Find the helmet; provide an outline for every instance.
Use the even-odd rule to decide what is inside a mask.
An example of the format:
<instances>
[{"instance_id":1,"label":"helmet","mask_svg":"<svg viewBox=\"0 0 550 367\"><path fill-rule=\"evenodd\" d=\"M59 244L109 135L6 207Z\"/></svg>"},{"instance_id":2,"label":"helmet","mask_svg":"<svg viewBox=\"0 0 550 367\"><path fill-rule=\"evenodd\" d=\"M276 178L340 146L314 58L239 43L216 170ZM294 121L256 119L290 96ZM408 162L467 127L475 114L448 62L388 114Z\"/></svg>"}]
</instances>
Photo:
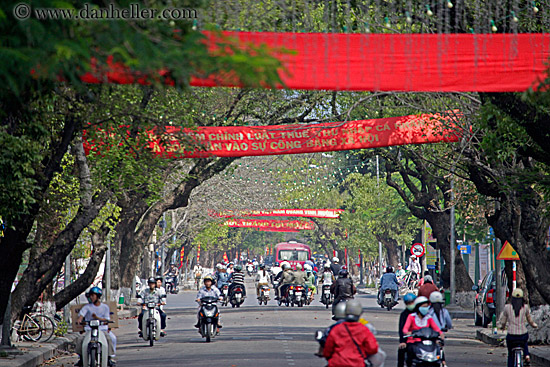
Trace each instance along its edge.
<instances>
[{"instance_id":1,"label":"helmet","mask_svg":"<svg viewBox=\"0 0 550 367\"><path fill-rule=\"evenodd\" d=\"M229 262L228 266L229 265L234 265L234 262Z\"/></svg>"},{"instance_id":2,"label":"helmet","mask_svg":"<svg viewBox=\"0 0 550 367\"><path fill-rule=\"evenodd\" d=\"M289 266L287 267L290 267L290 263L287 261L283 261L283 263L282 261L280 265L283 269L285 265L285 264Z\"/></svg>"},{"instance_id":3,"label":"helmet","mask_svg":"<svg viewBox=\"0 0 550 367\"><path fill-rule=\"evenodd\" d=\"M417 296L412 293L408 293L403 297L403 301L406 303L410 303L415 301L416 297Z\"/></svg>"},{"instance_id":4,"label":"helmet","mask_svg":"<svg viewBox=\"0 0 550 367\"><path fill-rule=\"evenodd\" d=\"M398 263L397 265L398 267L402 267L402 263Z\"/></svg>"},{"instance_id":5,"label":"helmet","mask_svg":"<svg viewBox=\"0 0 550 367\"><path fill-rule=\"evenodd\" d=\"M163 277L161 276L156 276L155 278L155 282L156 281L160 280L163 281Z\"/></svg>"},{"instance_id":6,"label":"helmet","mask_svg":"<svg viewBox=\"0 0 550 367\"><path fill-rule=\"evenodd\" d=\"M340 269L339 273L337 273L341 276L345 276L344 277L348 275L348 271L345 269Z\"/></svg>"},{"instance_id":7,"label":"helmet","mask_svg":"<svg viewBox=\"0 0 550 367\"><path fill-rule=\"evenodd\" d=\"M290 264L285 262L283 262L281 268L282 266L283 271L284 270L290 269Z\"/></svg>"},{"instance_id":8,"label":"helmet","mask_svg":"<svg viewBox=\"0 0 550 367\"><path fill-rule=\"evenodd\" d=\"M298 270L302 270L302 265L298 263L297 265L296 263L296 269Z\"/></svg>"},{"instance_id":9,"label":"helmet","mask_svg":"<svg viewBox=\"0 0 550 367\"><path fill-rule=\"evenodd\" d=\"M430 294L429 299L430 303L444 303L443 296L440 292L436 291L434 291Z\"/></svg>"},{"instance_id":10,"label":"helmet","mask_svg":"<svg viewBox=\"0 0 550 367\"><path fill-rule=\"evenodd\" d=\"M346 318L346 303L345 301L341 301L335 306L334 310L334 314L332 318L334 320L340 320Z\"/></svg>"},{"instance_id":11,"label":"helmet","mask_svg":"<svg viewBox=\"0 0 550 367\"><path fill-rule=\"evenodd\" d=\"M237 265L234 267L235 271L240 272L242 270L242 266L241 265Z\"/></svg>"},{"instance_id":12,"label":"helmet","mask_svg":"<svg viewBox=\"0 0 550 367\"><path fill-rule=\"evenodd\" d=\"M424 277L424 281L426 282L430 282L433 283L433 279L431 275L425 275Z\"/></svg>"},{"instance_id":13,"label":"helmet","mask_svg":"<svg viewBox=\"0 0 550 367\"><path fill-rule=\"evenodd\" d=\"M393 273L394 270L392 266L388 266L386 269L386 273Z\"/></svg>"},{"instance_id":14,"label":"helmet","mask_svg":"<svg viewBox=\"0 0 550 367\"><path fill-rule=\"evenodd\" d=\"M216 266L217 269L220 269L224 266L220 263L218 263Z\"/></svg>"},{"instance_id":15,"label":"helmet","mask_svg":"<svg viewBox=\"0 0 550 367\"><path fill-rule=\"evenodd\" d=\"M206 275L203 279L203 282L207 282L205 281L210 280L213 284L214 282L214 277L213 279L212 275L208 274L210 275Z\"/></svg>"},{"instance_id":16,"label":"helmet","mask_svg":"<svg viewBox=\"0 0 550 367\"><path fill-rule=\"evenodd\" d=\"M416 255L413 254L413 256L412 254L410 258L412 259L416 259Z\"/></svg>"},{"instance_id":17,"label":"helmet","mask_svg":"<svg viewBox=\"0 0 550 367\"><path fill-rule=\"evenodd\" d=\"M333 257L332 261L335 263L338 263L339 261L338 257Z\"/></svg>"},{"instance_id":18,"label":"helmet","mask_svg":"<svg viewBox=\"0 0 550 367\"><path fill-rule=\"evenodd\" d=\"M325 270L330 269L330 265L329 264L325 264L324 267Z\"/></svg>"},{"instance_id":19,"label":"helmet","mask_svg":"<svg viewBox=\"0 0 550 367\"><path fill-rule=\"evenodd\" d=\"M261 269L265 269L265 264L260 264L259 267Z\"/></svg>"},{"instance_id":20,"label":"helmet","mask_svg":"<svg viewBox=\"0 0 550 367\"><path fill-rule=\"evenodd\" d=\"M100 299L102 295L102 291L100 287L95 286L93 287L92 287L88 293L91 294L96 294Z\"/></svg>"},{"instance_id":21,"label":"helmet","mask_svg":"<svg viewBox=\"0 0 550 367\"><path fill-rule=\"evenodd\" d=\"M309 272L311 272L313 270L311 266L312 265L306 264L305 263L304 268L305 270Z\"/></svg>"},{"instance_id":22,"label":"helmet","mask_svg":"<svg viewBox=\"0 0 550 367\"><path fill-rule=\"evenodd\" d=\"M173 261L172 263L171 261L170 266L175 266L176 265Z\"/></svg>"},{"instance_id":23,"label":"helmet","mask_svg":"<svg viewBox=\"0 0 550 367\"><path fill-rule=\"evenodd\" d=\"M415 305L414 310L417 311L421 304L428 303L429 301L427 297L423 296L420 296L416 298L414 304Z\"/></svg>"},{"instance_id":24,"label":"helmet","mask_svg":"<svg viewBox=\"0 0 550 367\"><path fill-rule=\"evenodd\" d=\"M349 300L346 304L346 320L349 321L358 321L361 315L363 310L360 301L359 301L355 299L351 299L353 300Z\"/></svg>"},{"instance_id":25,"label":"helmet","mask_svg":"<svg viewBox=\"0 0 550 367\"><path fill-rule=\"evenodd\" d=\"M147 282L148 284L153 283L157 284L156 283L156 279L154 277L150 277Z\"/></svg>"},{"instance_id":26,"label":"helmet","mask_svg":"<svg viewBox=\"0 0 550 367\"><path fill-rule=\"evenodd\" d=\"M512 295L513 298L523 298L524 295L522 290L519 288L517 288L513 290Z\"/></svg>"}]
</instances>

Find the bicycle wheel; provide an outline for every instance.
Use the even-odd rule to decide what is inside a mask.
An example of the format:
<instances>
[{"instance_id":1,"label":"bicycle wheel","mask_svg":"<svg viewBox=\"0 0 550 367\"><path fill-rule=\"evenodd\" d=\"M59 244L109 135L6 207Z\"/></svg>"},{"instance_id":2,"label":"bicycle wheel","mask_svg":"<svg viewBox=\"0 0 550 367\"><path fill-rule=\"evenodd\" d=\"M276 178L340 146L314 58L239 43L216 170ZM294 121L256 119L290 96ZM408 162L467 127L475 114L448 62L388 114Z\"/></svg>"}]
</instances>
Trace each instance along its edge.
<instances>
[{"instance_id":1,"label":"bicycle wheel","mask_svg":"<svg viewBox=\"0 0 550 367\"><path fill-rule=\"evenodd\" d=\"M36 321L29 317L25 317L18 331L19 335L22 336L24 340L36 342L41 338L42 334L42 330L40 326Z\"/></svg>"},{"instance_id":2,"label":"bicycle wheel","mask_svg":"<svg viewBox=\"0 0 550 367\"><path fill-rule=\"evenodd\" d=\"M42 333L42 337L41 339L45 342L49 341L51 339L54 334L55 330L55 324L51 318L45 315L41 314L37 314L32 317L35 322L40 326Z\"/></svg>"}]
</instances>

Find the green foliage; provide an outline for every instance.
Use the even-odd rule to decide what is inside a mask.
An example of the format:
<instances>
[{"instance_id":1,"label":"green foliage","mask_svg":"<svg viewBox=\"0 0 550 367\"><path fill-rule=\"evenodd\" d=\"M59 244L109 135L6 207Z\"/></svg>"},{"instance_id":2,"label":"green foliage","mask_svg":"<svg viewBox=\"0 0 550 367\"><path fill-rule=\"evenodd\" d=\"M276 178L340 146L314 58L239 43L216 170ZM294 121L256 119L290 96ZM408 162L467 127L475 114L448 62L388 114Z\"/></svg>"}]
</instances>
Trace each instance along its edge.
<instances>
[{"instance_id":1,"label":"green foliage","mask_svg":"<svg viewBox=\"0 0 550 367\"><path fill-rule=\"evenodd\" d=\"M64 320L62 320L58 322L55 330L54 331L54 335L58 337L62 337L66 335L68 331L68 323Z\"/></svg>"}]
</instances>

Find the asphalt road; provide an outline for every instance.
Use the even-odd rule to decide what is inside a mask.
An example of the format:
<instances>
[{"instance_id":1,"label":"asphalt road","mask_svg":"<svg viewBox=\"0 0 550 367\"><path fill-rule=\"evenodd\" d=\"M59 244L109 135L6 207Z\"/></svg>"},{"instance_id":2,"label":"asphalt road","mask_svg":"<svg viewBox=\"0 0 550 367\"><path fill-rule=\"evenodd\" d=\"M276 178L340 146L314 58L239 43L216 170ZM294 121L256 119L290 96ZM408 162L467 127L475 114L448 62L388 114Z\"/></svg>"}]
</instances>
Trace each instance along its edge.
<instances>
[{"instance_id":1,"label":"asphalt road","mask_svg":"<svg viewBox=\"0 0 550 367\"><path fill-rule=\"evenodd\" d=\"M248 297L241 308L221 307L223 328L221 334L210 343L206 343L193 326L196 321L195 292L186 291L176 295L169 295L166 310L168 318L167 336L151 347L137 335L137 319L120 320L120 327L116 332L118 337L117 360L118 367L143 366L157 367L186 366L226 366L231 367L284 366L325 366L327 362L313 355L318 346L313 337L316 330L325 328L332 323L330 312L316 298L312 305L303 308L289 307L278 307L273 299L267 306L258 306L252 282L247 284ZM449 367L506 366L506 349L491 347L474 339L476 330L471 320L454 320L455 328L446 334L446 356ZM404 306L400 305L391 311L380 309L372 295L359 295L365 313L363 317L373 324L378 331L377 340L388 355L386 366L396 366L397 330L398 317ZM68 366L76 360L74 356L60 358L49 366Z\"/></svg>"}]
</instances>

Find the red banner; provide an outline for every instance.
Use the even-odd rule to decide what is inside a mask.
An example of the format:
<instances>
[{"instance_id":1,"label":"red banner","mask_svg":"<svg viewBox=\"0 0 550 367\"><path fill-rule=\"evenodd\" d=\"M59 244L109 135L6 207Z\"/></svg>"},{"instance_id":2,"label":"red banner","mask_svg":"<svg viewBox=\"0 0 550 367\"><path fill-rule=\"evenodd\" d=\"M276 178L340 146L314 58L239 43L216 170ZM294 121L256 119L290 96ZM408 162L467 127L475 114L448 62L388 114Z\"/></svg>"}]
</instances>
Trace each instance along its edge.
<instances>
[{"instance_id":1,"label":"red banner","mask_svg":"<svg viewBox=\"0 0 550 367\"><path fill-rule=\"evenodd\" d=\"M223 261L227 263L229 262L229 260L226 252L224 252L223 257Z\"/></svg>"},{"instance_id":2,"label":"red banner","mask_svg":"<svg viewBox=\"0 0 550 367\"><path fill-rule=\"evenodd\" d=\"M201 247L199 243L197 250L197 265L200 261L200 257Z\"/></svg>"},{"instance_id":3,"label":"red banner","mask_svg":"<svg viewBox=\"0 0 550 367\"><path fill-rule=\"evenodd\" d=\"M275 231L282 230L291 230L295 231L304 230L311 230L315 229L315 224L310 221L288 220L270 220L248 219L229 219L222 224L229 227L246 228L257 228L263 230Z\"/></svg>"},{"instance_id":4,"label":"red banner","mask_svg":"<svg viewBox=\"0 0 550 367\"><path fill-rule=\"evenodd\" d=\"M180 264L179 268L181 269L183 265L184 254L185 252L185 248L182 246L180 253Z\"/></svg>"},{"instance_id":5,"label":"red banner","mask_svg":"<svg viewBox=\"0 0 550 367\"><path fill-rule=\"evenodd\" d=\"M334 219L339 218L340 214L345 210L339 209L276 209L272 210L240 210L236 211L230 210L226 210L218 212L210 210L209 215L213 217L229 218L236 217L264 217L262 216L273 217L283 216L304 217L327 218Z\"/></svg>"},{"instance_id":6,"label":"red banner","mask_svg":"<svg viewBox=\"0 0 550 367\"><path fill-rule=\"evenodd\" d=\"M311 124L280 125L251 127L245 126L211 127L198 127L194 129L185 129L167 125L165 133L159 135L153 131L147 131L147 141L150 149L159 156L167 158L195 158L211 156L228 157L256 156L286 154L293 154L362 149L400 145L445 142L456 142L460 137L452 122L453 117L436 114L423 114L377 119ZM180 145L181 139L185 139L186 145ZM86 142L88 150L94 148Z\"/></svg>"},{"instance_id":7,"label":"red banner","mask_svg":"<svg viewBox=\"0 0 550 367\"><path fill-rule=\"evenodd\" d=\"M273 49L284 48L295 52L276 55L283 63L288 73L279 72L286 87L292 89L380 91L432 91L447 92L462 91L495 92L523 92L543 77L550 55L550 34L363 34L243 32L222 32L224 36L230 36L243 42L267 46ZM125 84L134 83L147 84L150 78L163 78L166 84L174 84L167 69L160 71L154 76L147 77L111 60L106 70L100 71L92 61L92 71L82 76L82 81L90 83L100 83L104 82ZM225 80L219 76L211 79L191 79L191 86L239 86L234 80ZM212 45L218 37L211 33L205 32Z\"/></svg>"}]
</instances>

